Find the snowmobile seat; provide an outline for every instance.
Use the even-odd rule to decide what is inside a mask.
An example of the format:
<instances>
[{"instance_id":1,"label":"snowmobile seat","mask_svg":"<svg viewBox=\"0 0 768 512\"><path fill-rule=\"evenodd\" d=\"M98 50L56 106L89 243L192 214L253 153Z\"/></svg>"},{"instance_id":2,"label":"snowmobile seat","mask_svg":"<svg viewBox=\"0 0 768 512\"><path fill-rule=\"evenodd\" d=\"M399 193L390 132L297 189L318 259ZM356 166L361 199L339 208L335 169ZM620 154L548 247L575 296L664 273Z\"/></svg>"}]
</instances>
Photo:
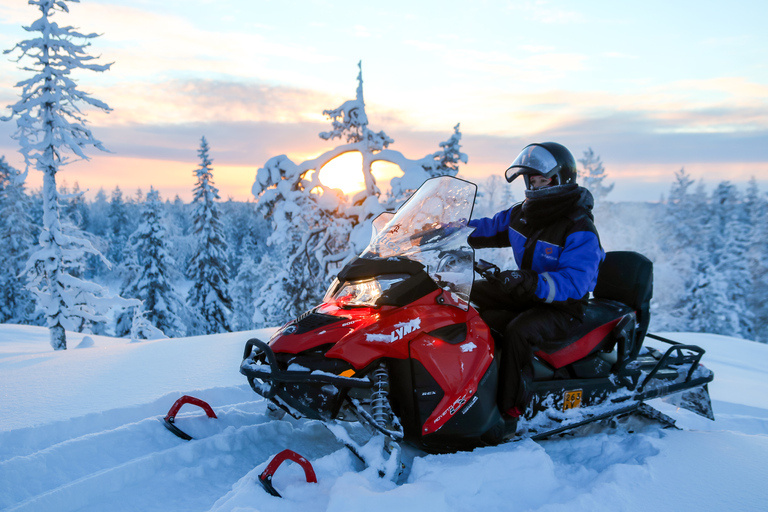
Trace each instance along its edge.
<instances>
[{"instance_id":1,"label":"snowmobile seat","mask_svg":"<svg viewBox=\"0 0 768 512\"><path fill-rule=\"evenodd\" d=\"M593 294L595 298L606 299L620 302L632 308L636 312L637 322L637 328L634 346L632 351L635 357L647 332L650 320L650 304L653 288L653 264L648 258L636 252L626 251L608 252L600 268L596 286Z\"/></svg>"},{"instance_id":2,"label":"snowmobile seat","mask_svg":"<svg viewBox=\"0 0 768 512\"><path fill-rule=\"evenodd\" d=\"M537 351L535 355L556 369L569 365L601 351L611 351L620 335L624 337L624 359L631 359L637 355L648 327L650 316L649 309L652 292L652 263L644 256L635 252L609 252L601 265L594 293L585 310L584 323L565 340L557 344L560 348L552 352Z\"/></svg>"},{"instance_id":3,"label":"snowmobile seat","mask_svg":"<svg viewBox=\"0 0 768 512\"><path fill-rule=\"evenodd\" d=\"M615 332L616 328L623 328L621 324L623 319L628 316L634 317L632 309L625 305L616 301L600 299L591 299L585 311L585 317L583 323L570 334L569 338L553 343L559 347L556 351L547 352L540 350L535 352L536 356L556 369L562 368L575 362L602 351L611 351L616 341Z\"/></svg>"}]
</instances>

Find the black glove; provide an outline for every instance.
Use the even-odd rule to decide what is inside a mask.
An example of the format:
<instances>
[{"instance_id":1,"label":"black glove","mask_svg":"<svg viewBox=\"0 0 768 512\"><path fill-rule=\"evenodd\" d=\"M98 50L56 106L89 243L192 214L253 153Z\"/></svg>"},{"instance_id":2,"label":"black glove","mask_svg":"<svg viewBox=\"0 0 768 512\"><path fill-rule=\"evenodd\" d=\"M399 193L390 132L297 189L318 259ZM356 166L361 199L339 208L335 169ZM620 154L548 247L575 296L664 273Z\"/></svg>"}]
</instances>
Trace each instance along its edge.
<instances>
[{"instance_id":1,"label":"black glove","mask_svg":"<svg viewBox=\"0 0 768 512\"><path fill-rule=\"evenodd\" d=\"M533 301L536 298L535 293L538 283L538 274L531 270L509 270L499 273L498 277L501 285L505 292L515 300L521 303Z\"/></svg>"}]
</instances>

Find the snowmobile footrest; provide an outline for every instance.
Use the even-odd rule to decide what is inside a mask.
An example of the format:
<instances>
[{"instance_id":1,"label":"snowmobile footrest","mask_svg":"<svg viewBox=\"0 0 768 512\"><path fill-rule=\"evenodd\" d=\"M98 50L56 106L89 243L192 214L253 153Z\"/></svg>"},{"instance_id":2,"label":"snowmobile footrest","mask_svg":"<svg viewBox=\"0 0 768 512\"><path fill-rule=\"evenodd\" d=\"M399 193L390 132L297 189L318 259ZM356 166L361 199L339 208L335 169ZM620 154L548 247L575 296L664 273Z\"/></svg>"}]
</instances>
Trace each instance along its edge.
<instances>
[{"instance_id":1,"label":"snowmobile footrest","mask_svg":"<svg viewBox=\"0 0 768 512\"><path fill-rule=\"evenodd\" d=\"M546 439L554 435L557 435L593 422L625 414L636 411L638 409L642 402L636 402L631 405L602 414L591 416L581 421L563 426L555 429L537 434L531 437L532 440L537 441Z\"/></svg>"},{"instance_id":2,"label":"snowmobile footrest","mask_svg":"<svg viewBox=\"0 0 768 512\"><path fill-rule=\"evenodd\" d=\"M186 395L184 395L173 404L168 413L163 420L165 427L171 432L178 437L185 440L192 440L193 438L178 428L175 424L175 416L183 405L188 403L201 407L209 418L218 418L208 403L202 400Z\"/></svg>"},{"instance_id":3,"label":"snowmobile footrest","mask_svg":"<svg viewBox=\"0 0 768 512\"><path fill-rule=\"evenodd\" d=\"M286 449L276 455L268 465L264 472L261 473L258 479L263 488L271 495L277 497L282 497L272 484L272 477L281 464L286 460L290 460L300 465L304 470L307 483L317 483L316 475L310 462L302 456L291 450Z\"/></svg>"}]
</instances>

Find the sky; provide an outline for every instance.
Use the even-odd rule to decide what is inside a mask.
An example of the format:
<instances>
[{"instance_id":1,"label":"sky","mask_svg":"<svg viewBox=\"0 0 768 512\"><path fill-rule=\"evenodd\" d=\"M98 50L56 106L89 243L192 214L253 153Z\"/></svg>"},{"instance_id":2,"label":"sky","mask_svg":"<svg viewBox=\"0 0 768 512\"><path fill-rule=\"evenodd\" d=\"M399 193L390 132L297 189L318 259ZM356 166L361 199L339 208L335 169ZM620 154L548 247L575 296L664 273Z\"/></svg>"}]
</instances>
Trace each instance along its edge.
<instances>
[{"instance_id":1,"label":"sky","mask_svg":"<svg viewBox=\"0 0 768 512\"><path fill-rule=\"evenodd\" d=\"M462 149L469 157L458 176L473 180L502 173L526 143L553 140L567 145L578 160L589 147L602 158L608 182L616 185L608 199L656 201L669 190L675 172L681 168L710 187L726 179L743 186L752 176L768 191L768 35L762 24L768 17L767 2L651 1L639 3L584 1L398 1L381 2L260 0L84 0L58 19L87 33L99 32L89 51L103 63L114 63L106 73L77 72L79 86L110 106L113 112L89 111L90 129L111 153L90 150L91 161L74 163L62 169L58 179L94 191L119 186L127 192L154 187L166 198L191 199L200 138L205 135L210 145L216 183L223 198L248 200L256 172L270 157L285 154L297 163L316 156L340 143L324 141L317 136L331 126L322 113L355 96L358 61L362 61L366 107L371 129L384 131L396 141L390 146L413 160L438 150L460 122ZM28 35L21 28L38 18L36 9L19 0L0 0L0 48L9 49ZM29 76L13 61L18 52L0 58L0 108L18 101L17 82ZM17 142L11 139L16 122L0 122L0 152L12 165L23 167ZM42 184L40 173L32 171L27 182L32 189Z\"/></svg>"}]
</instances>

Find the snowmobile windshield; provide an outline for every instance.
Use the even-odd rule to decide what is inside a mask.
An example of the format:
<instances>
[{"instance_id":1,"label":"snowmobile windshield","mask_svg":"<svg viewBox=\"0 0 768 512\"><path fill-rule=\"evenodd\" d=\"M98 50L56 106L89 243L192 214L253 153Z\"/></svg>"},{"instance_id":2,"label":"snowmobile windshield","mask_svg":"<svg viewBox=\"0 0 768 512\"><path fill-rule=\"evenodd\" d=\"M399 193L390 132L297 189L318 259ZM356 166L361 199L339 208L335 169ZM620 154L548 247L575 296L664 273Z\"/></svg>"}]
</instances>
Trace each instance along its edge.
<instances>
[{"instance_id":1,"label":"snowmobile windshield","mask_svg":"<svg viewBox=\"0 0 768 512\"><path fill-rule=\"evenodd\" d=\"M505 176L508 182L514 181L518 176L534 174L549 177L548 173L558 167L558 163L554 156L543 146L532 144L523 149L511 165L505 172Z\"/></svg>"},{"instance_id":2,"label":"snowmobile windshield","mask_svg":"<svg viewBox=\"0 0 768 512\"><path fill-rule=\"evenodd\" d=\"M427 272L440 287L454 294L454 298L463 309L467 309L474 275L473 271L474 251L466 240L475 228L468 227L467 223L471 216L476 192L476 185L453 177L445 176L427 180L401 207L395 214L384 213L373 222L373 236L369 245L361 255L362 258L379 258L402 257L417 261L424 265Z\"/></svg>"}]
</instances>

